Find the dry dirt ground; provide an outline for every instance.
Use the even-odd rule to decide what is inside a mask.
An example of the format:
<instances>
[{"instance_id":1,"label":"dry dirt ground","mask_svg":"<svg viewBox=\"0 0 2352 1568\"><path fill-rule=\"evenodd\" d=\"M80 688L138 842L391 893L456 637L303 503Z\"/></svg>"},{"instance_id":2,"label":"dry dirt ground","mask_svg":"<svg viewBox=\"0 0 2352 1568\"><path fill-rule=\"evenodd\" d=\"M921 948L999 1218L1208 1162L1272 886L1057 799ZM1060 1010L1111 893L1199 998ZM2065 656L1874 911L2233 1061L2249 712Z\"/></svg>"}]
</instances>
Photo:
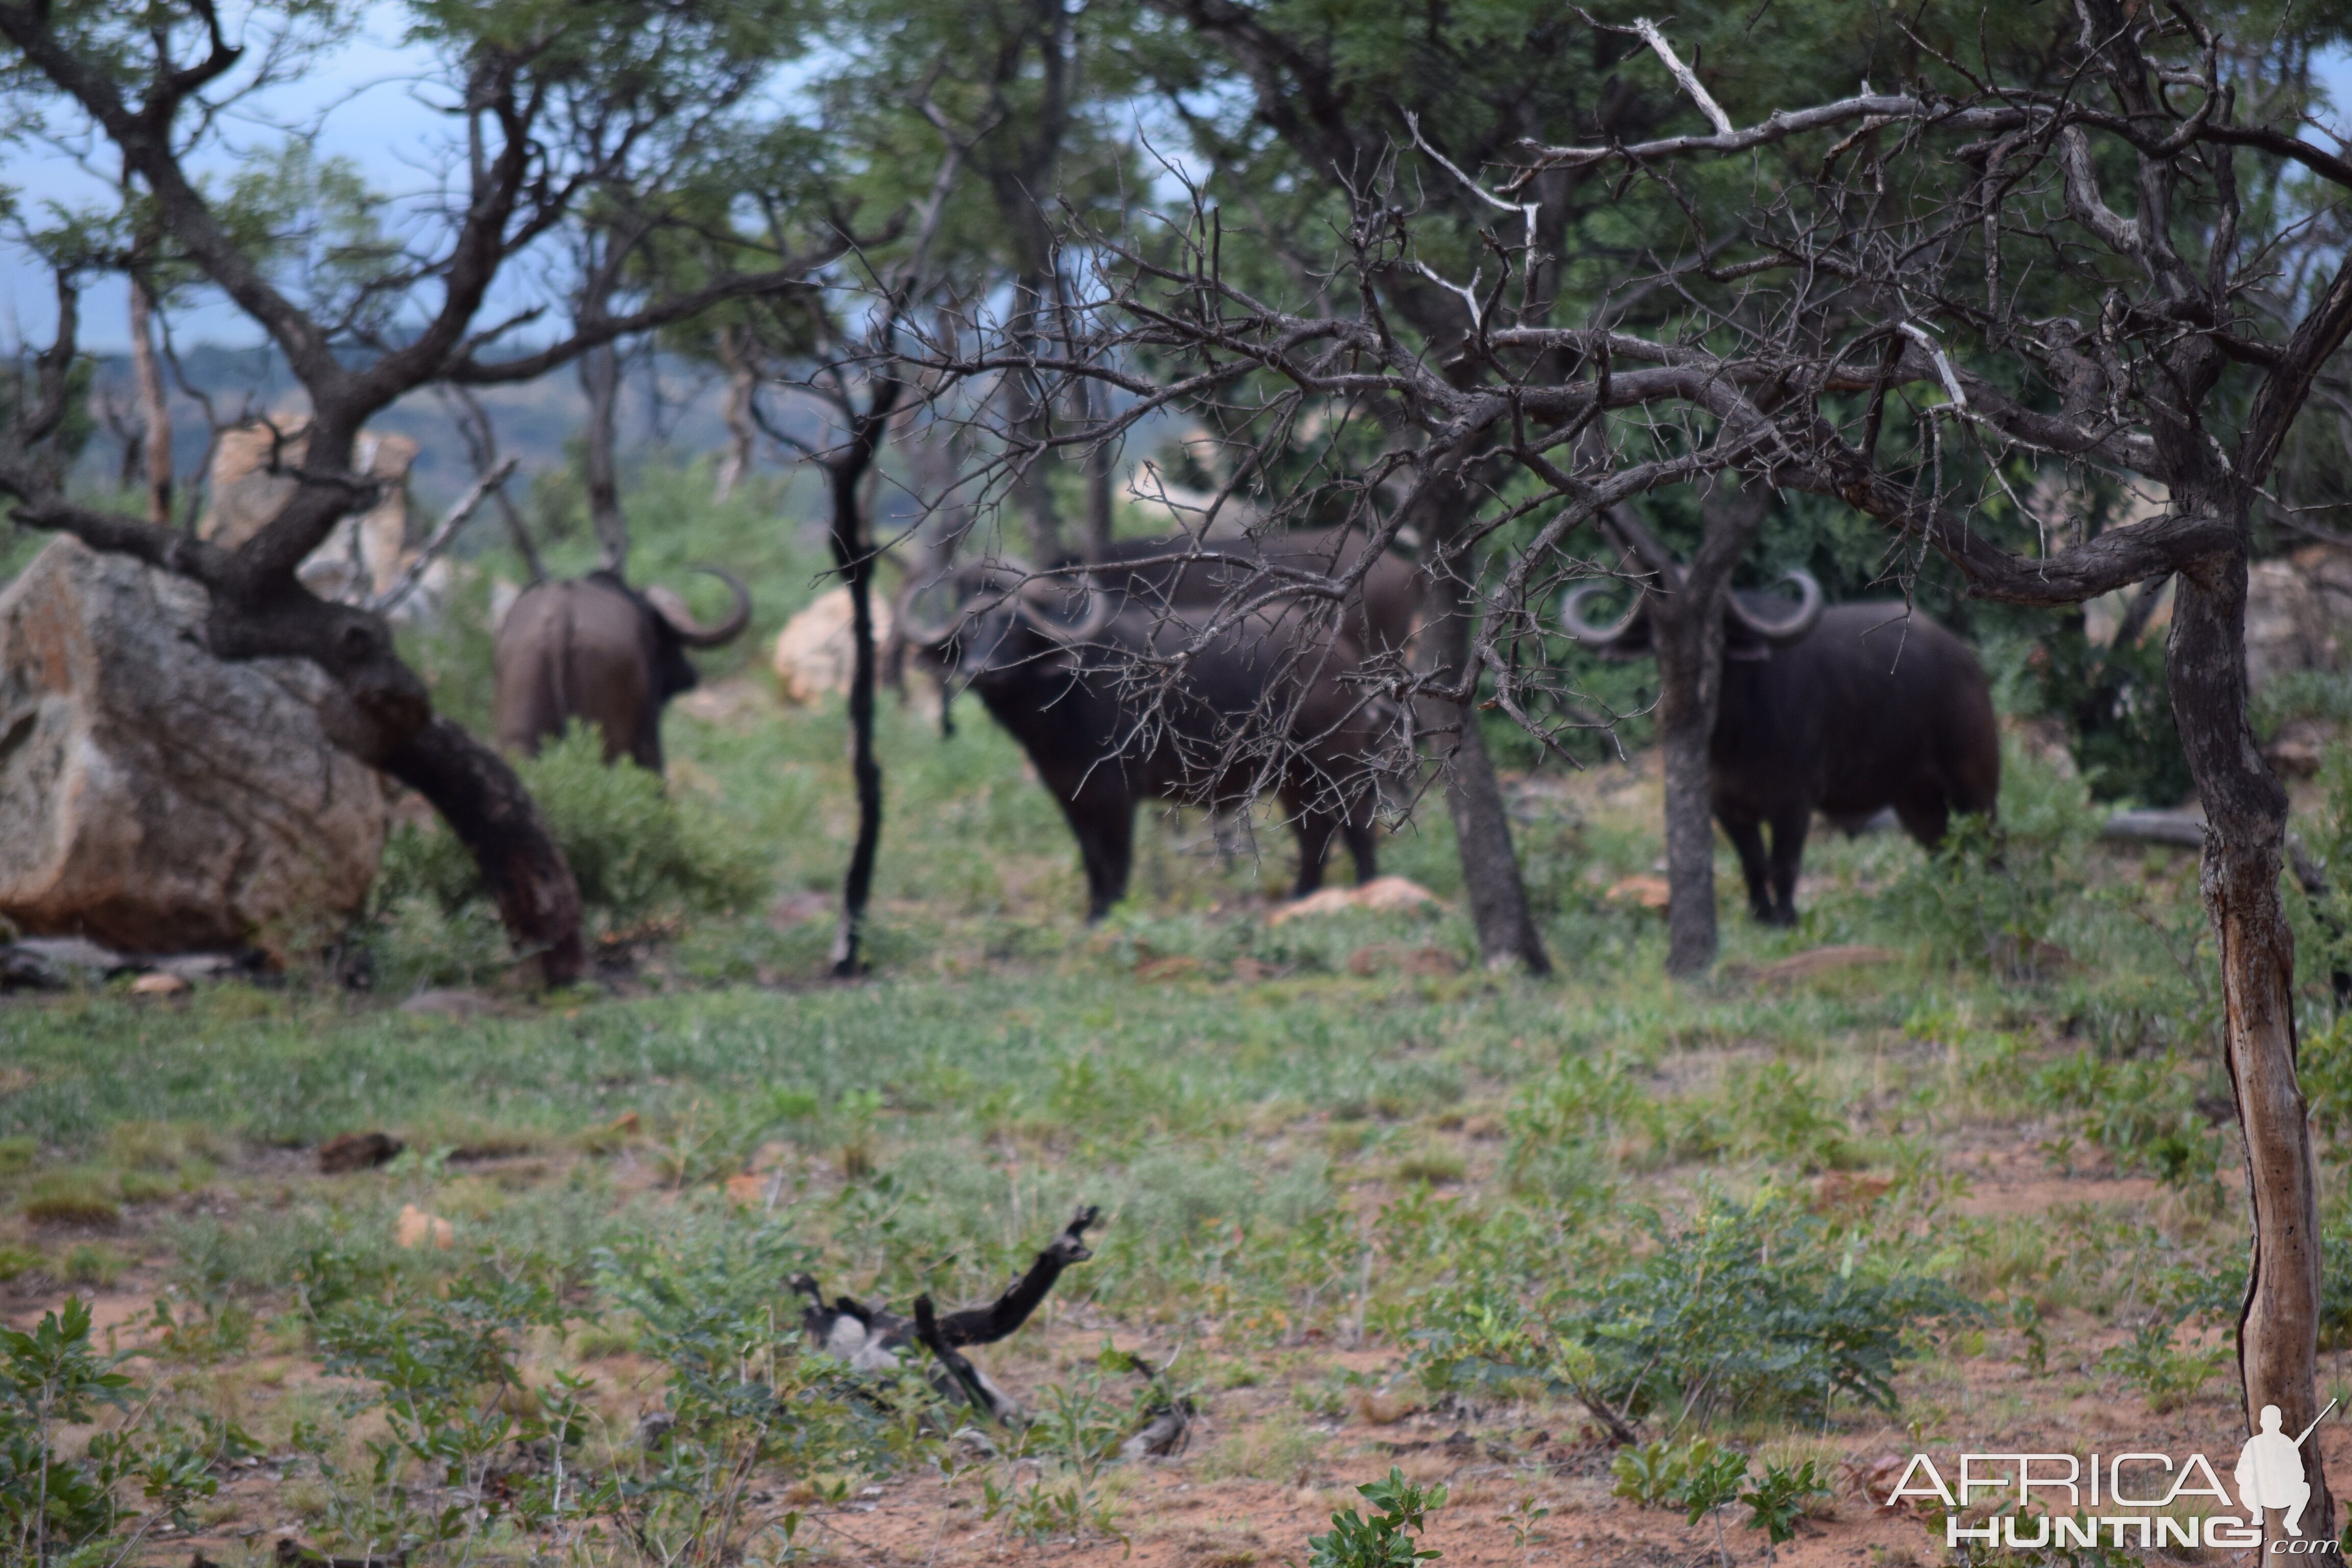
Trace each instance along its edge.
<instances>
[{"instance_id":1,"label":"dry dirt ground","mask_svg":"<svg viewBox=\"0 0 2352 1568\"><path fill-rule=\"evenodd\" d=\"M1095 1359L1104 1343L1207 1369L1211 1384L1185 1453L1108 1469L1101 1490L1114 1534L1032 1542L985 1518L976 1472L888 1476L832 1506L807 1489L752 1492L749 1521L803 1513L802 1548L836 1561L881 1564L1095 1562L1213 1568L1303 1561L1335 1510L1362 1506L1352 1485L1398 1468L1412 1480L1449 1489L1423 1543L1458 1564L1564 1563L1686 1568L1767 1561L1763 1542L1733 1509L1703 1524L1612 1496L1611 1449L1591 1422L1570 1407L1430 1405L1400 1378L1397 1351L1331 1347L1318 1334L1276 1351L1229 1353L1213 1340L1188 1343L1138 1334L1083 1303L1049 1305L1024 1333L980 1359L1017 1398ZM2077 1313L2045 1326L2053 1354L2046 1372L2030 1371L2021 1341L2000 1331L1950 1343L1905 1371L1901 1411L1885 1419L1843 1411L1822 1434L1760 1435L1759 1451L1780 1459L1814 1458L1840 1479L1840 1491L1774 1557L1794 1568L1866 1563L1876 1568L1942 1560L1942 1541L1916 1518L1876 1505L1862 1486L1874 1465L1909 1453L2206 1451L2226 1476L2237 1440L2226 1373L2183 1406L2158 1416L2095 1365L2099 1352L2128 1336ZM1985 1129L1950 1155L1968 1180L1955 1207L1979 1216L2042 1213L2061 1204L2124 1227L2149 1225L2167 1199L2152 1181L2086 1173L2059 1177L2027 1140ZM259 1562L282 1539L304 1542L282 1460L278 1455L247 1461L207 1510L201 1534L149 1540L136 1560L154 1563ZM262 1428L278 1402L331 1396L339 1386L309 1355L264 1353L194 1375L216 1408ZM160 1253L135 1260L110 1287L85 1294L101 1342L131 1352L152 1342L155 1291L172 1260ZM662 1400L656 1369L625 1352L591 1363L608 1431L620 1435ZM266 1203L273 1176L283 1200L314 1179L295 1151L258 1154L238 1185ZM1302 1414L1297 1391L1347 1372L1363 1382L1336 1419ZM472 1173L488 1182L562 1179L562 1159L511 1157L478 1162ZM2319 1434L2340 1497L2352 1482L2352 1430L2331 1419ZM7 1298L6 1321L27 1328L64 1296L53 1288ZM125 1368L137 1377L191 1374L134 1354ZM116 1251L141 1251L136 1234L98 1231ZM1827 1202L1853 1184L1832 1175L1818 1184ZM76 1234L49 1227L52 1245Z\"/></svg>"}]
</instances>

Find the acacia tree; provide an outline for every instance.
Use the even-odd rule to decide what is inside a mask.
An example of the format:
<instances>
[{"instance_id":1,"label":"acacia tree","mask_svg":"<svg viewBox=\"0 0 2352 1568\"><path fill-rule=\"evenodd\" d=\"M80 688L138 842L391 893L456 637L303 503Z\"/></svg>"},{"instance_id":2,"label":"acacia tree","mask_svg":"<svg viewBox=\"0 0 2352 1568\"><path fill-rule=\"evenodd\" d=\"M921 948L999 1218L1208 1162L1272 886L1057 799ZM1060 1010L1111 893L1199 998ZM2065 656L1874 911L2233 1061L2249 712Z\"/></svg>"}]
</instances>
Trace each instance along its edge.
<instances>
[{"instance_id":1,"label":"acacia tree","mask_svg":"<svg viewBox=\"0 0 2352 1568\"><path fill-rule=\"evenodd\" d=\"M1108 240L1100 348L1080 373L1121 381L1140 404L1216 404L1234 423L1291 429L1310 407L1327 432L1369 418L1402 432L1346 501L1359 511L1374 480L1403 487L1402 512L1449 489L1473 502L1460 539L1493 546L1475 581L1481 616L1465 671L1437 693L1467 703L1482 675L1497 705L1549 743L1586 715L1559 672L1550 607L1564 586L1614 569L1588 538L1629 502L1736 485L1853 508L1913 549L1938 552L1980 598L2055 607L2177 574L2167 659L2174 716L2207 816L2201 889L2220 953L2225 1055L2244 1140L2254 1239L2238 1342L2246 1416L2276 1404L2293 1429L2313 1421L2321 1263L2316 1180L2295 1067L2293 941L2278 892L2287 801L2249 725L2242 637L2249 552L2266 479L2352 326L2352 264L2337 203L2352 187L2352 163L2294 133L2321 27L2250 15L2240 44L2194 10L2082 0L2036 75L1921 46L1919 79L1734 121L1661 33L1641 37L1706 129L1523 147L1482 184L1423 147L1362 186L1318 309L1289 309L1221 275L1205 205L1173 252ZM1604 172L1615 189L1665 198L1622 205L1621 278L1581 325L1557 325L1534 306L1545 252L1522 196L1560 171ZM1490 211L1478 270L1410 195L1416 181L1453 183ZM1409 271L1456 294L1467 327L1441 336L1407 331L1378 280ZM2096 479L2137 489L2158 503L2136 519L2081 502ZM2305 1455L2318 1532L2333 1534L2332 1506L2315 1451ZM1150 379L1126 368L1156 354L1187 374ZM1346 573L1285 592L1338 594Z\"/></svg>"},{"instance_id":2,"label":"acacia tree","mask_svg":"<svg viewBox=\"0 0 2352 1568\"><path fill-rule=\"evenodd\" d=\"M310 402L305 450L286 470L297 483L278 514L236 551L225 550L155 523L100 511L68 498L58 445L63 380L77 356L75 300L91 256L57 249L58 331L40 357L42 395L19 405L0 445L0 483L20 524L59 531L201 584L211 600L205 635L217 658L306 658L333 677L340 699L328 725L336 743L423 794L475 856L515 945L551 984L572 980L582 969L578 889L536 805L498 754L433 710L424 681L401 660L380 615L311 595L295 572L341 520L373 503L374 484L352 470L353 446L365 421L404 394L436 382L467 385L530 379L619 339L687 319L726 300L787 291L840 247L835 241L811 254L768 253L678 292L656 287L535 347L516 347L515 333L541 314L534 305L489 320L492 289L573 218L588 196L635 174L631 153L659 132L663 96L635 90L642 79L698 69L731 25L651 0L597 0L569 6L415 5L415 36L434 47L453 136L437 198L377 214L404 231L394 244L320 251L301 192L277 194L286 219L257 237L191 174L191 160L215 150L223 111L239 96L282 74L323 16L307 4L255 7L235 37L212 0L164 0L131 9L91 0L0 5L6 110L16 126L100 140L125 170L124 204L146 203L162 260L194 272L254 323L283 354ZM611 108L594 138L579 134L586 104Z\"/></svg>"},{"instance_id":3,"label":"acacia tree","mask_svg":"<svg viewBox=\"0 0 2352 1568\"><path fill-rule=\"evenodd\" d=\"M1036 356L1068 337L1068 285L1057 217L1065 206L1112 213L1134 199L1128 79L1118 44L1133 25L1131 0L997 0L871 5L858 0L841 8L845 67L824 85L831 118L851 142L867 153L859 184L917 205L941 154L958 156L964 173L942 214L932 262L943 285ZM988 425L1004 436L975 458L1003 469L992 488L1035 560L1062 559L1072 542L1057 474L1064 451L1048 437L1080 408L1061 406L1056 394L1085 391L1021 369L960 389L958 398L987 397L993 405ZM1107 539L1112 519L1112 450L1100 447L1083 452L1084 523L1077 543L1090 554ZM980 434L977 422L954 421L965 440Z\"/></svg>"},{"instance_id":4,"label":"acacia tree","mask_svg":"<svg viewBox=\"0 0 2352 1568\"><path fill-rule=\"evenodd\" d=\"M1400 254L1374 256L1359 276L1336 276L1315 249L1385 176L1398 138L1426 133L1473 169L1525 137L1639 136L1659 119L1661 101L1621 79L1614 39L1591 37L1554 7L1508 5L1405 17L1381 5L1311 13L1271 0L1147 0L1162 27L1139 36L1135 67L1188 130L1192 153L1214 173L1221 267L1251 288L1312 299L1307 309L1350 309L1348 293L1365 290L1380 317L1430 347L1433 362L1475 375L1452 351L1472 328L1475 306ZM1549 970L1512 843L1507 808L1477 721L1477 682L1469 659L1475 605L1467 586L1480 546L1465 536L1480 454L1476 439L1428 483L1408 487L1395 472L1355 515L1423 544L1428 600L1416 726L1444 759L1444 786L1481 951L1486 962ZM1547 174L1507 210L1524 222L1528 268L1519 279L1520 309L1534 321L1579 308L1607 263L1584 229L1612 203L1610 184L1570 171ZM1459 183L1442 179L1396 195L1412 212L1430 260L1480 253L1486 205Z\"/></svg>"}]
</instances>

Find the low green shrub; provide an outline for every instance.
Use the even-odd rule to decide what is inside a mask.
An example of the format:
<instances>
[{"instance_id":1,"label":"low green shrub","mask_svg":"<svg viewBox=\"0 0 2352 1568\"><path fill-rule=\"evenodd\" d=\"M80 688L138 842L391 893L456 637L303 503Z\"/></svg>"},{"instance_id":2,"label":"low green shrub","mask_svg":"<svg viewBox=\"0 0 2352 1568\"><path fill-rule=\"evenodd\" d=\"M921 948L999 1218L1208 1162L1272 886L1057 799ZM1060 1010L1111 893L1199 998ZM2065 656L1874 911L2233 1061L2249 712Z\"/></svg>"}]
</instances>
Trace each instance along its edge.
<instances>
[{"instance_id":1,"label":"low green shrub","mask_svg":"<svg viewBox=\"0 0 2352 1568\"><path fill-rule=\"evenodd\" d=\"M2156 807L2171 806L2195 787L2172 719L2163 637L2146 637L2120 647L2101 647L2088 641L2080 612L2067 616L2045 638L2033 662L2041 710L2067 722L2070 749L2094 798L2103 801L2129 799Z\"/></svg>"},{"instance_id":2,"label":"low green shrub","mask_svg":"<svg viewBox=\"0 0 2352 1568\"><path fill-rule=\"evenodd\" d=\"M1956 817L1943 844L1895 880L1876 900L1876 928L1924 936L1936 962L2027 980L2043 979L2058 957L2050 942L2053 927L2080 883L2077 863L2101 820L2085 797L2083 786L2011 746L2005 748L1999 819Z\"/></svg>"},{"instance_id":3,"label":"low green shrub","mask_svg":"<svg viewBox=\"0 0 2352 1568\"><path fill-rule=\"evenodd\" d=\"M1763 1478L1739 1492L1737 1500L1751 1510L1745 1527L1766 1533L1768 1568L1773 1562L1777 1547L1793 1538L1797 1521L1834 1495L1825 1478L1817 1472L1815 1460L1808 1459L1791 1468L1768 1463Z\"/></svg>"},{"instance_id":4,"label":"low green shrub","mask_svg":"<svg viewBox=\"0 0 2352 1568\"><path fill-rule=\"evenodd\" d=\"M1412 1361L1423 1382L1434 1388L1530 1380L1567 1391L1614 1426L1655 1418L1670 1426L1716 1417L1818 1419L1841 1396L1888 1410L1896 1403L1892 1379L1922 1325L1973 1321L1981 1312L1939 1279L1871 1267L1853 1238L1842 1238L1780 1190L1768 1187L1749 1205L1713 1202L1684 1226L1650 1220L1651 1250L1592 1288L1553 1288L1538 1300L1491 1276L1440 1286L1423 1296Z\"/></svg>"},{"instance_id":5,"label":"low green shrub","mask_svg":"<svg viewBox=\"0 0 2352 1568\"><path fill-rule=\"evenodd\" d=\"M72 1296L27 1331L0 1327L0 1558L33 1564L54 1560L122 1562L157 1525L188 1526L188 1508L218 1491L215 1466L258 1451L248 1437L231 1425L215 1421L190 1431L152 1416L152 1405L138 1401L131 1379L117 1368L131 1352L104 1355L91 1344L91 1317L88 1301ZM102 1406L132 1411L127 1425L90 1436L77 1458L69 1457L64 1428L91 1423ZM150 1506L143 1511L129 1509L123 1499L136 1488Z\"/></svg>"},{"instance_id":6,"label":"low green shrub","mask_svg":"<svg viewBox=\"0 0 2352 1568\"><path fill-rule=\"evenodd\" d=\"M2036 1069L2027 1082L2033 1101L2071 1115L2076 1133L2106 1152L2122 1170L2151 1173L2167 1185L2184 1189L2209 1186L2216 1178L2224 1150L2223 1135L2198 1105L2200 1070L2168 1050L2162 1057L2104 1061L2087 1049Z\"/></svg>"},{"instance_id":7,"label":"low green shrub","mask_svg":"<svg viewBox=\"0 0 2352 1568\"><path fill-rule=\"evenodd\" d=\"M1504 1169L1515 1187L1559 1200L1591 1199L1605 1190L1613 1144L1621 1141L1653 1146L1664 1137L1662 1109L1636 1079L1633 1067L1612 1057L1571 1056L1549 1074L1525 1085L1512 1096L1503 1113L1507 1140Z\"/></svg>"},{"instance_id":8,"label":"low green shrub","mask_svg":"<svg viewBox=\"0 0 2352 1568\"><path fill-rule=\"evenodd\" d=\"M1787 1194L1769 1188L1749 1205L1715 1202L1685 1226L1651 1226L1657 1249L1603 1285L1567 1327L1591 1359L1591 1383L1610 1405L1638 1416L1654 1410L1678 1410L1681 1416L1777 1415L1815 1419L1840 1395L1888 1410L1896 1403L1892 1381L1917 1325L1973 1316L1974 1309L1943 1282L1900 1272L1874 1278L1853 1251L1834 1248L1825 1223L1798 1208Z\"/></svg>"},{"instance_id":9,"label":"low green shrub","mask_svg":"<svg viewBox=\"0 0 2352 1568\"><path fill-rule=\"evenodd\" d=\"M562 739L517 766L578 880L591 936L625 936L688 914L731 911L750 906L765 893L768 879L760 858L744 856L700 805L667 792L660 778L626 762L604 765L599 732L576 722ZM389 838L371 902L379 947L396 967L425 966L423 981L470 981L507 963L502 935L473 858L444 824L400 823Z\"/></svg>"},{"instance_id":10,"label":"low green shrub","mask_svg":"<svg viewBox=\"0 0 2352 1568\"><path fill-rule=\"evenodd\" d=\"M1357 1489L1377 1511L1368 1520L1351 1509L1332 1513L1330 1532L1309 1537L1309 1568L1412 1568L1418 1563L1443 1555L1437 1551L1420 1546L1419 1540L1427 1528L1428 1515L1445 1507L1447 1489L1442 1484L1424 1490L1393 1467L1386 1479L1360 1485Z\"/></svg>"},{"instance_id":11,"label":"low green shrub","mask_svg":"<svg viewBox=\"0 0 2352 1568\"><path fill-rule=\"evenodd\" d=\"M2159 1314L2140 1325L2130 1342L2110 1348L2100 1355L2098 1365L2146 1397L2151 1414L2163 1415L2180 1407L2197 1394L2220 1368L2228 1352L2225 1347L2179 1346L2176 1342L2179 1324L2170 1315Z\"/></svg>"}]
</instances>

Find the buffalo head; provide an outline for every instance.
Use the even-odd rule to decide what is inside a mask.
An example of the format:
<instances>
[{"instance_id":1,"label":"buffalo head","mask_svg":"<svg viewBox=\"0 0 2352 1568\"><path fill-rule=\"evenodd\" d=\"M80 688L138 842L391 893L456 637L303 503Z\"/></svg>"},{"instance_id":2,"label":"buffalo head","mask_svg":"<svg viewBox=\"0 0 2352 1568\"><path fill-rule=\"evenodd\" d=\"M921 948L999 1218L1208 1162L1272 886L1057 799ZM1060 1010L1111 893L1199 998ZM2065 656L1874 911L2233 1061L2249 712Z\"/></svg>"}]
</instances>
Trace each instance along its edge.
<instances>
[{"instance_id":1,"label":"buffalo head","mask_svg":"<svg viewBox=\"0 0 2352 1568\"><path fill-rule=\"evenodd\" d=\"M1784 573L1784 580L1796 585L1800 597L1795 608L1776 616L1761 608L1762 595L1731 593L1725 597L1726 657L1734 659L1768 659L1774 649L1790 647L1813 633L1825 607L1819 581L1801 568ZM1650 589L1638 590L1632 606L1613 624L1598 624L1588 618L1584 608L1594 598L1613 590L1614 583L1600 580L1576 585L1563 598L1559 616L1572 641L1610 658L1633 658L1652 652L1649 610Z\"/></svg>"},{"instance_id":2,"label":"buffalo head","mask_svg":"<svg viewBox=\"0 0 2352 1568\"><path fill-rule=\"evenodd\" d=\"M971 686L1064 659L1101 635L1119 608L1118 598L1096 587L1087 576L1043 575L1015 557L970 563L911 588L901 599L896 621L908 646L930 663Z\"/></svg>"},{"instance_id":3,"label":"buffalo head","mask_svg":"<svg viewBox=\"0 0 2352 1568\"><path fill-rule=\"evenodd\" d=\"M705 566L691 569L726 583L736 602L730 613L716 625L706 626L697 621L682 595L664 585L652 585L637 595L649 616L660 669L657 689L662 701L693 688L698 679L690 663L684 658L682 650L716 648L731 642L748 627L753 608L749 591L740 580L721 569Z\"/></svg>"}]
</instances>

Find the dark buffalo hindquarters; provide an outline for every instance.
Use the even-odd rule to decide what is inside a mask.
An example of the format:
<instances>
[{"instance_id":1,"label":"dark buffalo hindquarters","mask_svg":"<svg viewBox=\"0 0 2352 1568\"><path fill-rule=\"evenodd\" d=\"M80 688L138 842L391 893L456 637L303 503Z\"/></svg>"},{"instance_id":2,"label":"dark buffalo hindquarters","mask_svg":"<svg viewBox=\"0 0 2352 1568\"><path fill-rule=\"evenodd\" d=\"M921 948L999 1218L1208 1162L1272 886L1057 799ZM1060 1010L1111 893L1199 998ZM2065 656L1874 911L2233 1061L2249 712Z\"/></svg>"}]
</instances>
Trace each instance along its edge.
<instances>
[{"instance_id":1,"label":"dark buffalo hindquarters","mask_svg":"<svg viewBox=\"0 0 2352 1568\"><path fill-rule=\"evenodd\" d=\"M1943 840L1952 813L1992 813L1997 804L2000 766L2000 736L1986 678L1973 652L1952 633L1894 603L1862 603L1828 608L1811 635L1787 647L1768 650L1734 642L1728 652L1711 750L1713 809L1739 853L1754 914L1775 924L1794 922L1794 891L1811 818L1816 809L1850 832L1890 806L1915 840L1932 849ZM1772 830L1769 856L1761 828Z\"/></svg>"},{"instance_id":2,"label":"dark buffalo hindquarters","mask_svg":"<svg viewBox=\"0 0 2352 1568\"><path fill-rule=\"evenodd\" d=\"M575 718L595 725L601 732L607 763L625 754L651 772L662 771L660 717L667 701L698 684L687 649L719 647L739 636L750 622L749 593L732 576L712 571L728 584L737 601L734 612L718 626L699 626L676 595L657 587L640 594L612 572L597 571L581 579L537 583L521 593L499 626L494 646L494 725L500 746L531 755Z\"/></svg>"}]
</instances>

